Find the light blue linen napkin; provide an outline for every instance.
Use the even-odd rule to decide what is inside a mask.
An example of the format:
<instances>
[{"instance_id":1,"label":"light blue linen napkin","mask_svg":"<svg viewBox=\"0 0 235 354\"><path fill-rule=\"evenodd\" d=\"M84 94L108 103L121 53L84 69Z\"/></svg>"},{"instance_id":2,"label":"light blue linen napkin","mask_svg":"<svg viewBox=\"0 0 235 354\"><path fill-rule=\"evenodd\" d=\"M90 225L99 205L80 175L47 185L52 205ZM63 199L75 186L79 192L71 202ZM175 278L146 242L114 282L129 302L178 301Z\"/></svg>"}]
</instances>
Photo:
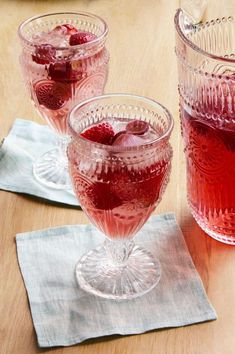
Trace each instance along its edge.
<instances>
[{"instance_id":1,"label":"light blue linen napkin","mask_svg":"<svg viewBox=\"0 0 235 354\"><path fill-rule=\"evenodd\" d=\"M156 288L147 294L137 299L118 301L103 299L87 293L79 288L75 279L75 266L80 257L86 252L103 242L104 238L92 225L67 226L19 234L16 236L18 259L28 295L34 325L40 347L65 346L76 344L90 338L116 334L135 334L166 327L176 327L216 319L216 314L207 297L201 281L190 256L181 231L173 213L156 216L152 216L136 237L135 242L149 249L160 261L162 270L161 278Z\"/></svg>"},{"instance_id":2,"label":"light blue linen napkin","mask_svg":"<svg viewBox=\"0 0 235 354\"><path fill-rule=\"evenodd\" d=\"M36 180L33 174L33 164L35 159L56 146L58 138L54 132L47 126L38 124L28 120L16 119L8 135L4 140L0 148L0 189L32 195L52 201L71 205L75 206L79 205L74 193L72 190L59 190L50 188L42 185Z\"/></svg>"}]
</instances>

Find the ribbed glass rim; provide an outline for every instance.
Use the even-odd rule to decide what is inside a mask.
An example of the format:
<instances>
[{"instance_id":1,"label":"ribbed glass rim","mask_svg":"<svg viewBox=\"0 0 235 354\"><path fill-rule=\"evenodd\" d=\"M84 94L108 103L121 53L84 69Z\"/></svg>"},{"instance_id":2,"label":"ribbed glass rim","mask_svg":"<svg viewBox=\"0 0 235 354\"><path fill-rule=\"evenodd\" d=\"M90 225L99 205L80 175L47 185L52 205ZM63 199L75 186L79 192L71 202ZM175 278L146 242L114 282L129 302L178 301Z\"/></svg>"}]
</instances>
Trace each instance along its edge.
<instances>
[{"instance_id":1,"label":"ribbed glass rim","mask_svg":"<svg viewBox=\"0 0 235 354\"><path fill-rule=\"evenodd\" d=\"M162 141L170 137L174 124L173 118L171 114L166 107L161 104L155 100L138 95L131 94L125 93L113 93L111 94L106 94L94 97L86 100L74 106L72 110L70 111L68 119L68 128L70 133L76 140L81 141L90 145L93 145L99 148L103 149L107 151L118 152L133 151L131 150L151 148L157 145ZM147 103L154 107L160 108L162 112L167 119L167 127L158 138L152 140L137 146L131 146L127 147L119 146L106 145L88 140L84 138L77 132L74 129L71 121L78 111L93 102L99 102L111 98L120 98L120 104L122 104L122 98L126 99L130 99L134 101L138 101Z\"/></svg>"},{"instance_id":2,"label":"ribbed glass rim","mask_svg":"<svg viewBox=\"0 0 235 354\"><path fill-rule=\"evenodd\" d=\"M233 63L235 63L235 59L226 58L222 56L215 55L202 49L196 45L186 37L182 30L180 26L180 17L183 13L183 10L179 8L176 13L174 18L175 28L180 37L184 42L184 43L190 47L195 51L203 55L215 60Z\"/></svg>"},{"instance_id":3,"label":"ribbed glass rim","mask_svg":"<svg viewBox=\"0 0 235 354\"><path fill-rule=\"evenodd\" d=\"M99 20L103 25L104 29L102 33L96 38L86 43L75 45L71 48L82 48L89 46L98 44L100 42L107 36L108 30L108 26L106 22L99 16L92 13L86 12L56 12L52 13L47 13L34 16L31 17L25 20L19 25L18 30L18 35L23 42L30 46L34 46L36 45L33 40L29 40L25 38L25 37L22 33L23 28L31 22L32 22L38 19L57 15L71 15L80 16L80 15L89 17L95 19ZM71 47L69 46L65 46L67 47L55 47L56 50L66 50Z\"/></svg>"}]
</instances>

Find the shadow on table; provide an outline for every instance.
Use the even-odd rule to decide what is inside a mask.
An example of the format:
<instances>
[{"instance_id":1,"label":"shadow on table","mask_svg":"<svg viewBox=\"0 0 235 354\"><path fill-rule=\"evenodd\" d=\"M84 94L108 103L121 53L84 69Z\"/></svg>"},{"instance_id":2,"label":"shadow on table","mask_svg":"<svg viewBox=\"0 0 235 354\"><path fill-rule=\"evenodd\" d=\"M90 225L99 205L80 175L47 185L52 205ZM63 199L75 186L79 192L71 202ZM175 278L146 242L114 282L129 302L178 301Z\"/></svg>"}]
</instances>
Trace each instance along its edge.
<instances>
[{"instance_id":1,"label":"shadow on table","mask_svg":"<svg viewBox=\"0 0 235 354\"><path fill-rule=\"evenodd\" d=\"M190 253L195 266L201 277L207 292L209 284L209 278L213 272L215 274L219 272L222 268L228 254L233 251L233 246L225 244L214 239L205 233L198 225L192 216L188 215L180 224L184 237Z\"/></svg>"}]
</instances>

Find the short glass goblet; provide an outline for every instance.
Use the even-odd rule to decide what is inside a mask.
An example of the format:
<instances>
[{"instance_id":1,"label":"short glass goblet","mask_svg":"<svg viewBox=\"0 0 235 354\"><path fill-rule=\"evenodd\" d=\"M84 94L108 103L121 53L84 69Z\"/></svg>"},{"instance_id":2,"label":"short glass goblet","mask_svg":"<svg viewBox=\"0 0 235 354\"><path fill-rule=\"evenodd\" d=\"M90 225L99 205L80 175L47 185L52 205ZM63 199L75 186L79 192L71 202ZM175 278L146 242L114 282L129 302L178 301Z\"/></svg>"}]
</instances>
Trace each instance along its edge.
<instances>
[{"instance_id":1,"label":"short glass goblet","mask_svg":"<svg viewBox=\"0 0 235 354\"><path fill-rule=\"evenodd\" d=\"M107 80L109 55L105 47L105 43L108 31L107 25L104 20L94 14L65 12L47 14L30 18L20 24L18 32L22 47L20 62L22 67L24 78L34 105L39 113L59 136L58 146L45 154L35 161L33 168L34 175L39 182L47 186L60 189L72 188L69 177L66 150L69 137L67 127L68 113L74 105L88 98L102 94Z\"/></svg>"},{"instance_id":2,"label":"short glass goblet","mask_svg":"<svg viewBox=\"0 0 235 354\"><path fill-rule=\"evenodd\" d=\"M70 114L68 122L71 139L67 151L69 163L69 169L74 189L84 211L90 220L106 237L104 244L82 256L76 267L76 277L81 288L90 293L109 299L131 299L142 295L154 288L160 279L161 269L159 261L152 255L150 251L135 244L133 239L136 234L146 222L160 201L168 181L171 167L172 150L169 140L173 125L172 117L168 110L156 101L138 96L126 94L110 94L93 98L74 107ZM102 143L90 140L102 139Z\"/></svg>"}]
</instances>

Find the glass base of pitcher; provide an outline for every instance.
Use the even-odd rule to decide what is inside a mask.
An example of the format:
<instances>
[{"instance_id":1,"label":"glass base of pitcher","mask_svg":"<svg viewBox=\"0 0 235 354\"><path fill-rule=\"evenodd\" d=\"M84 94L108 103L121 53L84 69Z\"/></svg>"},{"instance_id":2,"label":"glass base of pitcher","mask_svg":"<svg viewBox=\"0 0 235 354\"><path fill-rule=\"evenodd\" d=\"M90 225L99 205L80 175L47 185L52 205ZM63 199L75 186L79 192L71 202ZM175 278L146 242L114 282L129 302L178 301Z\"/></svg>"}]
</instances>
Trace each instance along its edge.
<instances>
[{"instance_id":1,"label":"glass base of pitcher","mask_svg":"<svg viewBox=\"0 0 235 354\"><path fill-rule=\"evenodd\" d=\"M225 234L222 231L218 232L215 231L210 228L210 227L204 220L201 216L200 217L196 211L191 207L190 206L191 213L195 220L203 231L211 237L216 240L223 243L235 246L235 234L234 232L234 236Z\"/></svg>"}]
</instances>

